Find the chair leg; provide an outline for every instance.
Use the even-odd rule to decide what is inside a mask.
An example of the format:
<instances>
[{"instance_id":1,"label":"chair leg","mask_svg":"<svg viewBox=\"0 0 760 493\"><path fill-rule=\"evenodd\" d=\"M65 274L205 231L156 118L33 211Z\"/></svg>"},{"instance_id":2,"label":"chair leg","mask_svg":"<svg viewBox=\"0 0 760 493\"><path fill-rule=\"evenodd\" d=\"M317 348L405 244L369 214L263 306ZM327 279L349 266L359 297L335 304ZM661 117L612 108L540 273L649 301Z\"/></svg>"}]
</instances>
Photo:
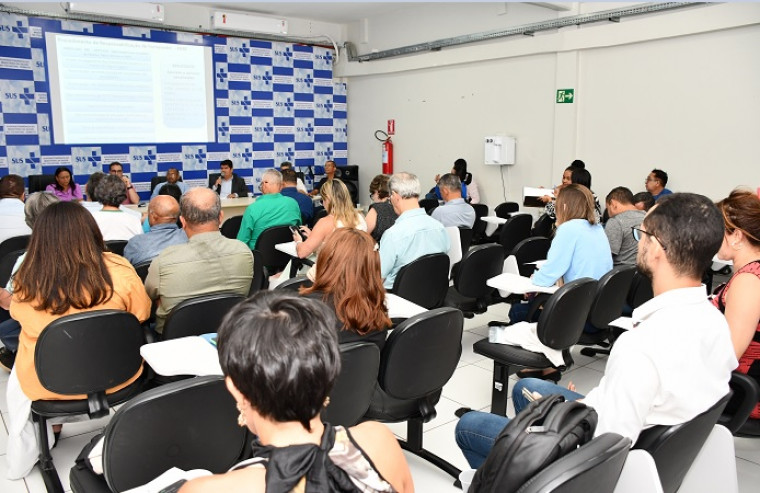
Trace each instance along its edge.
<instances>
[{"instance_id":1,"label":"chair leg","mask_svg":"<svg viewBox=\"0 0 760 493\"><path fill-rule=\"evenodd\" d=\"M438 456L426 450L422 447L423 427L423 422L420 420L409 420L407 423L407 441L399 440L398 441L401 448L429 462L435 466L458 480L459 475L461 471L450 463Z\"/></svg>"},{"instance_id":2,"label":"chair leg","mask_svg":"<svg viewBox=\"0 0 760 493\"><path fill-rule=\"evenodd\" d=\"M509 366L503 364L495 360L493 372L491 413L503 416L506 416L507 401L509 396L508 382L509 384Z\"/></svg>"},{"instance_id":3,"label":"chair leg","mask_svg":"<svg viewBox=\"0 0 760 493\"><path fill-rule=\"evenodd\" d=\"M48 493L65 493L63 488L52 458L49 447L46 418L38 415L33 415L37 426L37 439L39 450L39 467Z\"/></svg>"}]
</instances>

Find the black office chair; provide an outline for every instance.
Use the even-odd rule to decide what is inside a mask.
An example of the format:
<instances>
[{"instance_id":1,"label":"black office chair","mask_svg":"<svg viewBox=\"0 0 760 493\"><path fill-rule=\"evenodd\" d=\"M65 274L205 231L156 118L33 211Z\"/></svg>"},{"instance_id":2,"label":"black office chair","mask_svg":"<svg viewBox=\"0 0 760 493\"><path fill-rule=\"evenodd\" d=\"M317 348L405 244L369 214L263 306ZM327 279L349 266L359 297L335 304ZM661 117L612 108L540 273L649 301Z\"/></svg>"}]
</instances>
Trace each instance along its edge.
<instances>
[{"instance_id":1,"label":"black office chair","mask_svg":"<svg viewBox=\"0 0 760 493\"><path fill-rule=\"evenodd\" d=\"M269 275L267 270L263 263L263 254L257 250L253 250L253 273L251 285L249 292L249 296L260 290L268 288L269 282Z\"/></svg>"},{"instance_id":2,"label":"black office chair","mask_svg":"<svg viewBox=\"0 0 760 493\"><path fill-rule=\"evenodd\" d=\"M463 257L466 252L467 252L470 247L472 243L473 235L474 234L473 229L459 226L461 249Z\"/></svg>"},{"instance_id":3,"label":"black office chair","mask_svg":"<svg viewBox=\"0 0 760 493\"><path fill-rule=\"evenodd\" d=\"M515 256L517 263L520 275L524 277L530 277L537 268L534 262L546 259L551 245L551 240L544 237L531 237L523 240L516 244L510 254Z\"/></svg>"},{"instance_id":4,"label":"black office chair","mask_svg":"<svg viewBox=\"0 0 760 493\"><path fill-rule=\"evenodd\" d=\"M532 216L528 214L517 214L511 216L506 223L502 225L499 232L498 241L502 246L505 256L511 253L517 244L529 237L532 221Z\"/></svg>"},{"instance_id":5,"label":"black office chair","mask_svg":"<svg viewBox=\"0 0 760 493\"><path fill-rule=\"evenodd\" d=\"M105 245L110 252L123 256L125 248L128 242L127 240L108 240L110 241L105 241Z\"/></svg>"},{"instance_id":6,"label":"black office chair","mask_svg":"<svg viewBox=\"0 0 760 493\"><path fill-rule=\"evenodd\" d=\"M147 276L149 268L152 262L152 259L139 263L134 266L135 270L140 278L144 283Z\"/></svg>"},{"instance_id":7,"label":"black office chair","mask_svg":"<svg viewBox=\"0 0 760 493\"><path fill-rule=\"evenodd\" d=\"M606 433L597 437L570 453L552 463L530 479L515 492L517 493L567 493L610 492L614 491L629 452L630 440L614 433Z\"/></svg>"},{"instance_id":8,"label":"black office chair","mask_svg":"<svg viewBox=\"0 0 760 493\"><path fill-rule=\"evenodd\" d=\"M459 267L454 274L453 285L448 288L444 304L462 310L465 317L472 318L475 313L485 313L494 288L488 287L485 281L502 273L504 259L503 250L499 245L493 244L477 245L465 253Z\"/></svg>"},{"instance_id":9,"label":"black office chair","mask_svg":"<svg viewBox=\"0 0 760 493\"><path fill-rule=\"evenodd\" d=\"M442 389L452 376L461 355L461 341L463 329L463 317L459 310L447 307L432 310L412 317L400 324L390 335L382 352L377 386L365 419L386 422L407 422L407 441L399 441L402 448L428 461L457 479L460 472L457 468L423 448L423 423L428 422L436 416L435 406L439 400Z\"/></svg>"},{"instance_id":10,"label":"black office chair","mask_svg":"<svg viewBox=\"0 0 760 493\"><path fill-rule=\"evenodd\" d=\"M648 428L642 431L633 449L645 450L653 457L664 493L675 493L679 488L690 467L713 429L731 396L731 391L707 410L686 423L670 426L661 425Z\"/></svg>"},{"instance_id":11,"label":"black office chair","mask_svg":"<svg viewBox=\"0 0 760 493\"><path fill-rule=\"evenodd\" d=\"M152 193L154 189L155 191L156 186L167 181L167 177L164 175L162 176L155 176L151 178L150 191ZM178 182L182 182L183 180L181 176L178 178Z\"/></svg>"},{"instance_id":12,"label":"black office chair","mask_svg":"<svg viewBox=\"0 0 760 493\"><path fill-rule=\"evenodd\" d=\"M290 260L297 260L288 254L275 249L276 244L291 242L293 241L293 234L290 229L290 226L284 225L282 226L276 226L268 228L261 233L257 240L255 250L261 251L262 263L270 275L281 272Z\"/></svg>"},{"instance_id":13,"label":"black office chair","mask_svg":"<svg viewBox=\"0 0 760 493\"><path fill-rule=\"evenodd\" d=\"M731 376L730 385L733 395L719 419L718 424L725 426L733 435L743 437L760 437L760 419L748 419L751 413L760 401L760 384L752 377L734 370Z\"/></svg>"},{"instance_id":14,"label":"black office chair","mask_svg":"<svg viewBox=\"0 0 760 493\"><path fill-rule=\"evenodd\" d=\"M19 250L24 250L27 248L31 235L21 235L8 238L1 242L0 243L0 259L7 254Z\"/></svg>"},{"instance_id":15,"label":"black office chair","mask_svg":"<svg viewBox=\"0 0 760 493\"><path fill-rule=\"evenodd\" d=\"M581 278L565 284L549 297L538 319L537 331L539 340L546 346L563 352L565 365L556 368L563 371L574 363L568 349L576 344L583 330L594 297L597 281L590 278ZM549 368L554 367L543 353L529 351L517 346L491 343L487 337L473 344L474 352L494 360L491 412L504 416L506 412L506 404L509 396L508 381L510 375L516 371L518 367L537 368Z\"/></svg>"},{"instance_id":16,"label":"black office chair","mask_svg":"<svg viewBox=\"0 0 760 493\"><path fill-rule=\"evenodd\" d=\"M420 306L429 309L440 307L445 299L449 284L449 256L445 253L424 255L402 267L395 277L392 292L397 295Z\"/></svg>"},{"instance_id":17,"label":"black office chair","mask_svg":"<svg viewBox=\"0 0 760 493\"><path fill-rule=\"evenodd\" d=\"M434 210L439 206L439 201L436 199L422 199L418 201L421 208L425 209L427 215L431 215Z\"/></svg>"},{"instance_id":18,"label":"black office chair","mask_svg":"<svg viewBox=\"0 0 760 493\"><path fill-rule=\"evenodd\" d=\"M314 227L319 220L327 216L328 214L326 210L323 206L318 206L314 208L314 213L310 227Z\"/></svg>"},{"instance_id":19,"label":"black office chair","mask_svg":"<svg viewBox=\"0 0 760 493\"><path fill-rule=\"evenodd\" d=\"M485 233L487 225L481 218L488 215L488 206L485 204L471 204L475 211L476 215L476 219L472 229L473 229L473 233L472 244L480 244L484 242L485 238Z\"/></svg>"},{"instance_id":20,"label":"black office chair","mask_svg":"<svg viewBox=\"0 0 760 493\"><path fill-rule=\"evenodd\" d=\"M214 186L217 180L221 175L220 173L210 173L208 179L208 187L213 189L215 188Z\"/></svg>"},{"instance_id":21,"label":"black office chair","mask_svg":"<svg viewBox=\"0 0 760 493\"><path fill-rule=\"evenodd\" d=\"M277 285L274 289L278 289L289 290L293 291L298 292L301 287L309 287L313 285L313 283L310 279L305 276L299 276L288 279Z\"/></svg>"},{"instance_id":22,"label":"black office chair","mask_svg":"<svg viewBox=\"0 0 760 493\"><path fill-rule=\"evenodd\" d=\"M225 220L220 229L222 235L227 238L232 239L236 239L242 223L243 215L231 217Z\"/></svg>"},{"instance_id":23,"label":"black office chair","mask_svg":"<svg viewBox=\"0 0 760 493\"><path fill-rule=\"evenodd\" d=\"M0 288L4 288L7 284L12 274L13 268L19 257L24 254L26 250L17 250L8 253L1 257L0 258Z\"/></svg>"},{"instance_id":24,"label":"black office chair","mask_svg":"<svg viewBox=\"0 0 760 493\"><path fill-rule=\"evenodd\" d=\"M166 318L162 335L165 340L216 332L224 316L245 297L238 294L221 292L200 296L182 301L172 309Z\"/></svg>"},{"instance_id":25,"label":"black office chair","mask_svg":"<svg viewBox=\"0 0 760 493\"><path fill-rule=\"evenodd\" d=\"M236 425L238 412L233 398L226 388L223 376L206 376L169 384L145 392L128 402L116 412L103 433L103 475L95 475L79 460L70 471L70 484L74 493L120 492L146 484L170 468L177 467L183 470L204 469L214 473L223 473L240 460L249 438L246 428Z\"/></svg>"},{"instance_id":26,"label":"black office chair","mask_svg":"<svg viewBox=\"0 0 760 493\"><path fill-rule=\"evenodd\" d=\"M380 352L376 344L367 342L359 342L357 343L341 344L341 372L337 379L329 396L330 402L328 406L324 408L321 414L323 421L336 425L350 427L359 423L369 408L377 381L380 362Z\"/></svg>"},{"instance_id":27,"label":"black office chair","mask_svg":"<svg viewBox=\"0 0 760 493\"><path fill-rule=\"evenodd\" d=\"M583 332L578 342L579 345L590 346L600 346L604 349L589 347L581 349L581 354L594 357L598 354L609 354L609 349L614 342L616 332L609 327L609 323L621 316L627 295L637 267L631 265L618 265L599 279L594 300L589 313L587 322L598 332Z\"/></svg>"},{"instance_id":28,"label":"black office chair","mask_svg":"<svg viewBox=\"0 0 760 493\"><path fill-rule=\"evenodd\" d=\"M44 191L48 185L55 183L55 174L40 174L38 175L28 175L28 190L30 194L37 192Z\"/></svg>"},{"instance_id":29,"label":"black office chair","mask_svg":"<svg viewBox=\"0 0 760 493\"><path fill-rule=\"evenodd\" d=\"M549 214L543 213L537 220L533 226L531 232L531 236L539 236L547 238L552 238L554 230L555 219L548 215Z\"/></svg>"},{"instance_id":30,"label":"black office chair","mask_svg":"<svg viewBox=\"0 0 760 493\"><path fill-rule=\"evenodd\" d=\"M135 382L116 392L106 394L106 390L127 382L139 371L142 365L140 347L143 343L143 329L132 313L116 310L97 310L64 316L50 323L39 336L35 350L35 369L41 385L48 391L64 395L86 395L87 399L75 400L39 400L32 402L31 410L37 431L38 446L40 451L39 464L47 491L62 493L63 489L48 447L47 418L88 414L91 419L107 416L111 406L127 401L138 394L142 390L144 378L140 377Z\"/></svg>"},{"instance_id":31,"label":"black office chair","mask_svg":"<svg viewBox=\"0 0 760 493\"><path fill-rule=\"evenodd\" d=\"M626 300L626 306L622 315L630 317L632 313L632 310L637 308L647 301L654 297L651 280L643 274L637 270L633 277Z\"/></svg>"},{"instance_id":32,"label":"black office chair","mask_svg":"<svg viewBox=\"0 0 760 493\"><path fill-rule=\"evenodd\" d=\"M506 219L510 218L513 214L519 211L519 204L515 202L505 202L496 206L494 210L495 216Z\"/></svg>"}]
</instances>

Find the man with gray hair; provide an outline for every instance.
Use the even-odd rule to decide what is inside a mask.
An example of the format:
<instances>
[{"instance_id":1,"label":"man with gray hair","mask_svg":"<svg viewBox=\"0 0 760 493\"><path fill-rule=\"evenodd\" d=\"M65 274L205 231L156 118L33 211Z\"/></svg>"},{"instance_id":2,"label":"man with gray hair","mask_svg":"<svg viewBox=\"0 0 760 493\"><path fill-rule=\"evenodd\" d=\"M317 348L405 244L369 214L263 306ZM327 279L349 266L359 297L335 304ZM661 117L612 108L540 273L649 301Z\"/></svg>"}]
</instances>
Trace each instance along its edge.
<instances>
[{"instance_id":1,"label":"man with gray hair","mask_svg":"<svg viewBox=\"0 0 760 493\"><path fill-rule=\"evenodd\" d=\"M153 259L166 247L173 245L186 243L188 239L185 231L177 226L180 210L179 203L172 197L168 195L158 195L151 199L148 208L148 220L150 227L149 232L131 238L124 249L124 256L134 266Z\"/></svg>"},{"instance_id":2,"label":"man with gray hair","mask_svg":"<svg viewBox=\"0 0 760 493\"><path fill-rule=\"evenodd\" d=\"M420 184L418 178L410 173L401 172L393 175L389 182L390 194L390 201L398 217L394 225L383 233L380 243L381 272L386 289L392 289L395 278L401 268L424 255L436 253L445 253L449 250L450 242L449 237L443 225L438 221L428 216L424 210L419 205Z\"/></svg>"},{"instance_id":3,"label":"man with gray hair","mask_svg":"<svg viewBox=\"0 0 760 493\"><path fill-rule=\"evenodd\" d=\"M462 198L462 186L460 178L453 174L449 173L442 176L437 183L442 197L445 202L444 206L436 207L430 216L439 221L446 227L460 227L472 229L476 219L475 209Z\"/></svg>"},{"instance_id":4,"label":"man with gray hair","mask_svg":"<svg viewBox=\"0 0 760 493\"><path fill-rule=\"evenodd\" d=\"M261 196L257 197L255 202L248 206L244 213L237 239L248 245L251 250L255 249L258 238L265 229L275 226L288 225L296 226L301 224L301 213L298 203L292 198L284 196L280 193L282 186L282 176L280 172L274 169L270 169L263 174L260 186Z\"/></svg>"},{"instance_id":5,"label":"man with gray hair","mask_svg":"<svg viewBox=\"0 0 760 493\"><path fill-rule=\"evenodd\" d=\"M223 217L219 195L209 188L193 188L182 197L180 219L188 239L187 243L166 247L151 263L145 283L146 290L151 299L159 302L156 314L156 331L162 333L166 317L175 306L186 299L222 291L248 295L253 274L253 259L251 250L241 242L223 237L218 230Z\"/></svg>"}]
</instances>

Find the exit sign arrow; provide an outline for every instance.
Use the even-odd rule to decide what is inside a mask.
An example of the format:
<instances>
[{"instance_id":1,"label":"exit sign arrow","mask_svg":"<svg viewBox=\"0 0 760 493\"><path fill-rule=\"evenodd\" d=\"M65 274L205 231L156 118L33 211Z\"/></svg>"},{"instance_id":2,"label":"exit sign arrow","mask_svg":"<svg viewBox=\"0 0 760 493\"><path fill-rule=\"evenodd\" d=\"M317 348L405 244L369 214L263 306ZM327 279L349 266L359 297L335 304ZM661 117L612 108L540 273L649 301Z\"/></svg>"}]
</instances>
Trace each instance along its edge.
<instances>
[{"instance_id":1,"label":"exit sign arrow","mask_svg":"<svg viewBox=\"0 0 760 493\"><path fill-rule=\"evenodd\" d=\"M561 104L573 103L574 97L574 89L558 89L556 95L556 103Z\"/></svg>"}]
</instances>

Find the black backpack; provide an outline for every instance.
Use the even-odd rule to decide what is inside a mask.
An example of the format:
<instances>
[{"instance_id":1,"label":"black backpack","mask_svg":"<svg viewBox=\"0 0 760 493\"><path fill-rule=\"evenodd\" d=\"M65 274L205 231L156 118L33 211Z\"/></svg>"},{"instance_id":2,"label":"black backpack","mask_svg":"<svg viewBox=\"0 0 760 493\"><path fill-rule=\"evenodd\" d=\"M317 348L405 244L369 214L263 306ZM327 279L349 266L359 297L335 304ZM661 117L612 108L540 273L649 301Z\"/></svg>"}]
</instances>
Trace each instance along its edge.
<instances>
[{"instance_id":1,"label":"black backpack","mask_svg":"<svg viewBox=\"0 0 760 493\"><path fill-rule=\"evenodd\" d=\"M549 395L531 403L511 421L498 436L486 460L476 472L468 492L475 493L493 492L506 493L516 492L528 480L544 468L592 439L597 423L597 414L595 410L579 402L564 402L564 397L557 395Z\"/></svg>"}]
</instances>

